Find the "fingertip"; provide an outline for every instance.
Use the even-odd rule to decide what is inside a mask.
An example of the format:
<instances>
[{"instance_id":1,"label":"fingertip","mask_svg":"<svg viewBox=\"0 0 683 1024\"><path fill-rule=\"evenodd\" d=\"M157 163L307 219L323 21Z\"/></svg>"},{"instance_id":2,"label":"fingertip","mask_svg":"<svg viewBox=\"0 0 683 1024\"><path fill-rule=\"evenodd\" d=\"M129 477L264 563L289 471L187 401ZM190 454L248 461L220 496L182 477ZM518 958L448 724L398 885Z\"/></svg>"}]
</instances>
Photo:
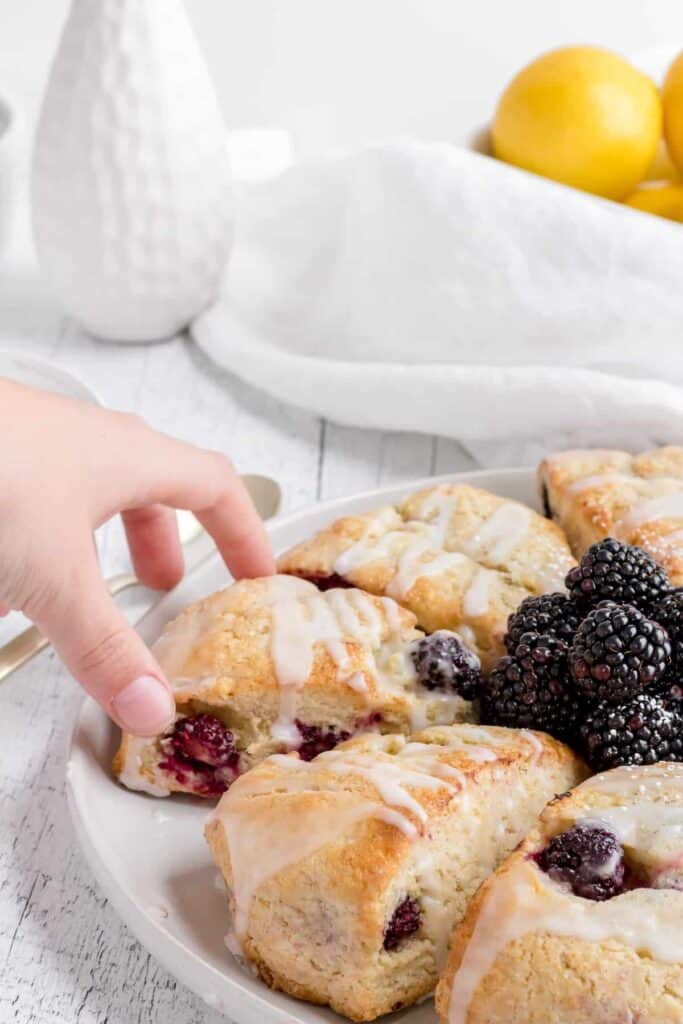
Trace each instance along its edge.
<instances>
[{"instance_id":1,"label":"fingertip","mask_svg":"<svg viewBox=\"0 0 683 1024\"><path fill-rule=\"evenodd\" d=\"M151 675L141 675L121 689L110 701L109 713L125 731L141 737L151 737L164 732L174 723L176 711L175 702L169 684Z\"/></svg>"},{"instance_id":2,"label":"fingertip","mask_svg":"<svg viewBox=\"0 0 683 1024\"><path fill-rule=\"evenodd\" d=\"M180 557L149 565L136 566L137 575L141 583L153 590L170 590L179 584L184 577L185 569L184 558Z\"/></svg>"}]
</instances>

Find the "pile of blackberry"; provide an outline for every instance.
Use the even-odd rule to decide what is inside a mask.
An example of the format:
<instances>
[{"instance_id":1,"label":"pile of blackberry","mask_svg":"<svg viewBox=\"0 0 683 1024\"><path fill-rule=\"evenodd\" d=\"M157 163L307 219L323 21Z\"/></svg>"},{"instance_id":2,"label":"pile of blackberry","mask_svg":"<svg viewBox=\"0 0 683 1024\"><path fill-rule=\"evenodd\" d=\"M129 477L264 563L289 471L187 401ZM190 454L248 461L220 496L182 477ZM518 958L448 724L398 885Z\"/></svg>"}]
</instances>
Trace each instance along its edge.
<instances>
[{"instance_id":1,"label":"pile of blackberry","mask_svg":"<svg viewBox=\"0 0 683 1024\"><path fill-rule=\"evenodd\" d=\"M593 545L566 578L567 594L551 594L524 600L509 619L505 642L507 653L481 688L482 719L485 723L543 730L577 748L596 772L624 764L649 764L661 760L683 761L683 588L673 590L662 567L644 550L610 538Z\"/></svg>"}]
</instances>

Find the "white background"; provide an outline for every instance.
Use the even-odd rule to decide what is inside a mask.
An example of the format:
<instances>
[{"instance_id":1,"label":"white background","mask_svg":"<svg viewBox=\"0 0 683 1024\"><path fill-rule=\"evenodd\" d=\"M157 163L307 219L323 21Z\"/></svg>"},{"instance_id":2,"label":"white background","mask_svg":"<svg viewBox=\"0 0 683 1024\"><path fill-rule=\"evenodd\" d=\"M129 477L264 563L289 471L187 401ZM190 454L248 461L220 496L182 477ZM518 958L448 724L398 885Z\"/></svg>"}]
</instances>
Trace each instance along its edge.
<instances>
[{"instance_id":1,"label":"white background","mask_svg":"<svg viewBox=\"0 0 683 1024\"><path fill-rule=\"evenodd\" d=\"M590 42L633 53L683 40L683 6L675 0L472 0L466 4L459 0L187 0L187 7L204 50L231 128L278 125L292 129L301 149L308 150L341 141L353 141L406 132L426 137L459 138L470 125L486 120L504 81L522 64L543 49L574 42ZM17 89L33 111L68 5L64 0L0 0L0 91Z\"/></svg>"},{"instance_id":2,"label":"white background","mask_svg":"<svg viewBox=\"0 0 683 1024\"><path fill-rule=\"evenodd\" d=\"M231 129L282 127L292 132L298 153L403 133L457 140L488 118L500 90L513 71L543 49L571 42L599 43L632 55L683 47L683 5L680 0L476 0L468 5L450 0L190 0L186 4L201 41ZM0 688L0 1024L220 1024L219 1016L182 988L137 945L98 891L75 846L63 796L63 761L68 721L79 695L52 655L46 653ZM36 353L86 377L109 405L139 412L155 425L196 442L229 451L241 470L274 474L284 486L286 509L405 478L472 467L474 461L456 442L425 436L368 432L338 427L264 397L214 368L181 337L163 345L130 348L94 342L62 317L23 250L0 262L0 345ZM0 94L8 95L23 112L24 166L40 94L68 5L64 0L0 0ZM129 567L119 530L108 530L100 553L105 574ZM163 4L166 0L119 0Z\"/></svg>"}]
</instances>

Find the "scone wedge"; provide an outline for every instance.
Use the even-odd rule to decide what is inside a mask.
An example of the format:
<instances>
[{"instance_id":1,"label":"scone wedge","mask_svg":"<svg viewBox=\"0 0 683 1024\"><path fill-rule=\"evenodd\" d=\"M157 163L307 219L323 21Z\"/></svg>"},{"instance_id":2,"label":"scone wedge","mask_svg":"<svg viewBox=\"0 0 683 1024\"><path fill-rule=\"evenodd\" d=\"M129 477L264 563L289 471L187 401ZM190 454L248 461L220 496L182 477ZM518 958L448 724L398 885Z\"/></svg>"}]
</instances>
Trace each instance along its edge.
<instances>
[{"instance_id":1,"label":"scone wedge","mask_svg":"<svg viewBox=\"0 0 683 1024\"><path fill-rule=\"evenodd\" d=\"M561 529L526 506L466 484L445 483L414 493L396 506L388 506L360 515L341 518L313 537L285 553L279 560L280 571L312 580L321 586L348 584L376 594L390 596L416 615L418 625L428 633L441 629L457 630L476 651L487 671L504 652L502 642L508 617L525 597L564 589L565 576L575 563Z\"/></svg>"},{"instance_id":2,"label":"scone wedge","mask_svg":"<svg viewBox=\"0 0 683 1024\"><path fill-rule=\"evenodd\" d=\"M126 787L159 796L180 792L217 798L239 775L270 754L296 749L307 759L362 731L407 732L432 724L472 719L473 705L452 688L421 686L412 652L425 638L416 628L414 616L391 600L348 588L321 593L313 584L297 578L281 576L240 582L190 606L167 627L153 649L174 690L177 710L175 725L164 734L144 740L125 733L114 763L114 773ZM478 660L455 638L440 638L469 660L478 674Z\"/></svg>"},{"instance_id":3,"label":"scone wedge","mask_svg":"<svg viewBox=\"0 0 683 1024\"><path fill-rule=\"evenodd\" d=\"M591 544L610 536L625 543L642 547L663 565L675 587L683 584L683 447L666 446L636 455L624 451L595 449L562 451L547 456L539 466L539 484L547 513L564 529L576 557L580 557Z\"/></svg>"},{"instance_id":4,"label":"scone wedge","mask_svg":"<svg viewBox=\"0 0 683 1024\"><path fill-rule=\"evenodd\" d=\"M537 828L477 893L453 938L449 962L437 989L437 1007L441 1024L550 1024L614 1024L627 1021L639 1024L680 1024L683 1020L683 765L662 762L652 766L622 767L589 779L572 793L548 805Z\"/></svg>"},{"instance_id":5,"label":"scone wedge","mask_svg":"<svg viewBox=\"0 0 683 1024\"><path fill-rule=\"evenodd\" d=\"M410 1005L432 991L445 958L452 926L462 918L471 895L532 826L545 801L584 778L586 770L569 749L541 733L465 725L428 728L414 737L367 735L350 741L306 764L295 755L273 756L242 777L221 800L206 826L207 841L229 889L235 937L268 985L314 1003L325 1004L355 1021L366 1021Z\"/></svg>"}]
</instances>

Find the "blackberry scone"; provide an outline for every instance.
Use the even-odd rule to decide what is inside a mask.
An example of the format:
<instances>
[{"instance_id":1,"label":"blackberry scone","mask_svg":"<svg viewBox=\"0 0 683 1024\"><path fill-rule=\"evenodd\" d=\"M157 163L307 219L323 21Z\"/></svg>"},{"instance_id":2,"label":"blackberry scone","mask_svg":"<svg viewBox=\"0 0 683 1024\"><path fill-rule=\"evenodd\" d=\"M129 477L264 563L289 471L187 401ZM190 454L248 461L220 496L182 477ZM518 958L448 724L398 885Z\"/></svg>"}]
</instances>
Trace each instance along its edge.
<instances>
[{"instance_id":1,"label":"blackberry scone","mask_svg":"<svg viewBox=\"0 0 683 1024\"><path fill-rule=\"evenodd\" d=\"M539 483L547 513L564 529L576 557L580 557L590 545L609 536L628 544L642 547L664 566L673 585L683 585L683 448L670 446L635 455L616 450L574 450L550 454L539 466Z\"/></svg>"},{"instance_id":2,"label":"blackberry scone","mask_svg":"<svg viewBox=\"0 0 683 1024\"><path fill-rule=\"evenodd\" d=\"M683 765L662 762L649 766L619 768L591 778L569 794L551 803L541 816L540 825L480 889L454 934L449 961L436 993L441 1024L547 1024L555 1021L564 1024L681 1024L683 1020Z\"/></svg>"},{"instance_id":3,"label":"blackberry scone","mask_svg":"<svg viewBox=\"0 0 683 1024\"><path fill-rule=\"evenodd\" d=\"M366 1021L410 1005L433 990L447 953L449 936L478 886L523 837L548 799L585 777L585 769L569 749L544 734L464 724L427 729L411 738L365 734L307 763L294 754L269 758L243 777L223 796L206 827L207 840L228 887L236 941L268 985L311 1002L328 1006L355 1021Z\"/></svg>"},{"instance_id":4,"label":"blackberry scone","mask_svg":"<svg viewBox=\"0 0 683 1024\"><path fill-rule=\"evenodd\" d=\"M507 619L525 597L564 589L565 576L575 563L561 529L519 502L506 500L471 485L446 483L412 494L397 506L387 506L361 515L342 518L281 557L279 570L312 580L320 586L352 585L376 594L388 595L416 614L419 627L429 633L440 629L457 630L479 656L487 672L502 654Z\"/></svg>"},{"instance_id":5,"label":"blackberry scone","mask_svg":"<svg viewBox=\"0 0 683 1024\"><path fill-rule=\"evenodd\" d=\"M190 606L168 626L153 649L174 690L177 708L176 725L164 735L145 740L125 734L113 766L116 775L127 787L160 796L179 791L209 797L219 796L236 777L270 754L296 749L306 760L362 731L409 732L429 725L471 719L480 676L478 659L457 636L444 631L428 637L415 628L415 617L389 598L368 595L356 589L332 589L322 594L313 584L294 577L278 576L266 579L245 580Z\"/></svg>"}]
</instances>

